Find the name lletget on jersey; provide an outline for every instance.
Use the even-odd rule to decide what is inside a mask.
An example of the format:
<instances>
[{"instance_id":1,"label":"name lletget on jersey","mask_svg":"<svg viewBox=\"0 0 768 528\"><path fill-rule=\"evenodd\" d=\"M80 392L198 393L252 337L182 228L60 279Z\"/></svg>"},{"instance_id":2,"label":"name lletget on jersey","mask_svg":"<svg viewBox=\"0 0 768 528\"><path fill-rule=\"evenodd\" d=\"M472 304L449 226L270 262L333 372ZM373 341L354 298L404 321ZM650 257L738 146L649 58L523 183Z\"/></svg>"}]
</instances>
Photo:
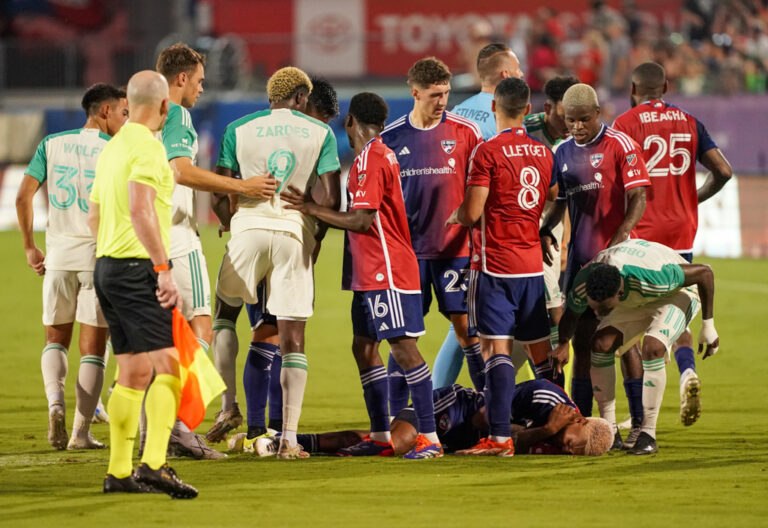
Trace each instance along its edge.
<instances>
[{"instance_id":1,"label":"name lletget on jersey","mask_svg":"<svg viewBox=\"0 0 768 528\"><path fill-rule=\"evenodd\" d=\"M547 149L544 145L522 144L516 145L506 145L502 146L502 151L506 157L514 157L529 156L542 157L546 156Z\"/></svg>"},{"instance_id":2,"label":"name lletget on jersey","mask_svg":"<svg viewBox=\"0 0 768 528\"><path fill-rule=\"evenodd\" d=\"M687 121L687 117L682 111L674 109L670 109L664 112L643 112L639 113L639 118L642 123L660 122L667 121Z\"/></svg>"}]
</instances>

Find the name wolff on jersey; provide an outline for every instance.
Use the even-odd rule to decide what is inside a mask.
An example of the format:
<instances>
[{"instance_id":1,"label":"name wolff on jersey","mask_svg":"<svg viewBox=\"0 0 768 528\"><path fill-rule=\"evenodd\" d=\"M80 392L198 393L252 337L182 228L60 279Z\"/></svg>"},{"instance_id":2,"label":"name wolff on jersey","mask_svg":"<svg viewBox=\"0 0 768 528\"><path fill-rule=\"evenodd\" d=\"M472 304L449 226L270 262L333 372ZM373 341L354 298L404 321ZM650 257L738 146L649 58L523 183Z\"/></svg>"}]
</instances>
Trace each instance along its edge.
<instances>
[{"instance_id":1,"label":"name wolff on jersey","mask_svg":"<svg viewBox=\"0 0 768 528\"><path fill-rule=\"evenodd\" d=\"M544 145L522 144L516 145L504 145L502 148L504 155L509 158L514 157L528 156L541 157L545 157L548 149Z\"/></svg>"},{"instance_id":2,"label":"name wolff on jersey","mask_svg":"<svg viewBox=\"0 0 768 528\"><path fill-rule=\"evenodd\" d=\"M643 112L639 113L639 118L642 123L647 123L669 121L687 121L687 116L682 111L675 109L669 109L664 112Z\"/></svg>"},{"instance_id":3,"label":"name wolff on jersey","mask_svg":"<svg viewBox=\"0 0 768 528\"><path fill-rule=\"evenodd\" d=\"M91 157L95 157L99 155L102 149L101 147L89 147L85 145L74 144L70 143L65 143L63 146L64 152L68 154L75 154L79 156Z\"/></svg>"}]
</instances>

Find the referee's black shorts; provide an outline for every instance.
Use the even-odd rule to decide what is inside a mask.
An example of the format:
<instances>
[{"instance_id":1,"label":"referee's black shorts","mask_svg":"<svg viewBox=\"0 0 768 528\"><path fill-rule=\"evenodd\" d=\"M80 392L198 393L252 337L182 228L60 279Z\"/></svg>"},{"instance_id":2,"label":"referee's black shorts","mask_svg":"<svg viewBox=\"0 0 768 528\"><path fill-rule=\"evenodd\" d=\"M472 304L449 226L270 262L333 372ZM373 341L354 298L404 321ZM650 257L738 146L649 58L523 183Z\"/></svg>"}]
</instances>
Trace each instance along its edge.
<instances>
[{"instance_id":1,"label":"referee's black shorts","mask_svg":"<svg viewBox=\"0 0 768 528\"><path fill-rule=\"evenodd\" d=\"M174 346L172 330L172 310L162 308L156 296L157 276L149 259L120 259L108 257L101 257L96 260L94 275L95 289L105 318L109 327L114 354L149 352Z\"/></svg>"}]
</instances>

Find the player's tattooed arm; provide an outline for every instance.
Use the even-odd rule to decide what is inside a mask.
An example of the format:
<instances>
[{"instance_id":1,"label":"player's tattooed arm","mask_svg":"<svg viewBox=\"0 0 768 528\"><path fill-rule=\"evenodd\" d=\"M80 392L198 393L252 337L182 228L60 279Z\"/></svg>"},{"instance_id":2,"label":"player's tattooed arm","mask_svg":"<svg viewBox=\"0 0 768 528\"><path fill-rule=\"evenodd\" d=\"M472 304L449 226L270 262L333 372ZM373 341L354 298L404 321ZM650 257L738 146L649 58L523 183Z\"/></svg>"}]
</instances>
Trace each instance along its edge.
<instances>
[{"instance_id":1,"label":"player's tattooed arm","mask_svg":"<svg viewBox=\"0 0 768 528\"><path fill-rule=\"evenodd\" d=\"M683 286L697 286L702 305L702 325L699 337L699 344L698 353L704 352L704 359L716 353L719 347L719 337L715 329L713 317L714 291L714 274L710 266L705 264L680 264L684 274L684 279ZM706 351L704 351L704 345L706 345Z\"/></svg>"},{"instance_id":2,"label":"player's tattooed arm","mask_svg":"<svg viewBox=\"0 0 768 528\"><path fill-rule=\"evenodd\" d=\"M554 206L550 213L545 217L539 232L542 248L543 260L546 265L550 266L554 263L556 256L554 251L560 251L556 238L553 233L553 229L560 224L563 220L566 208L566 201L555 201Z\"/></svg>"},{"instance_id":3,"label":"player's tattooed arm","mask_svg":"<svg viewBox=\"0 0 768 528\"><path fill-rule=\"evenodd\" d=\"M609 242L607 247L611 247L628 239L632 230L633 230L641 218L646 208L646 187L635 187L630 189L626 192L627 202L627 206L624 220L619 227Z\"/></svg>"},{"instance_id":4,"label":"player's tattooed arm","mask_svg":"<svg viewBox=\"0 0 768 528\"><path fill-rule=\"evenodd\" d=\"M16 199L16 206L17 216L22 236L24 248L28 265L39 275L45 274L44 255L41 249L35 244L33 232L34 209L33 204L33 199L35 194L41 185L37 179L27 174L23 177Z\"/></svg>"},{"instance_id":5,"label":"player's tattooed arm","mask_svg":"<svg viewBox=\"0 0 768 528\"><path fill-rule=\"evenodd\" d=\"M704 202L718 192L732 177L732 168L730 164L717 147L706 151L701 157L700 162L710 171L705 181L697 191L698 199L698 203Z\"/></svg>"},{"instance_id":6,"label":"player's tattooed arm","mask_svg":"<svg viewBox=\"0 0 768 528\"><path fill-rule=\"evenodd\" d=\"M446 225L459 224L468 227L473 226L479 219L483 213L485 204L489 193L488 187L476 185L469 185L466 190L465 196L462 205L452 213L446 222Z\"/></svg>"},{"instance_id":7,"label":"player's tattooed arm","mask_svg":"<svg viewBox=\"0 0 768 528\"><path fill-rule=\"evenodd\" d=\"M281 199L289 204L285 208L299 211L305 214L314 216L319 220L333 227L360 233L367 231L373 222L377 211L372 209L357 209L347 212L343 212L319 204L314 201L311 195L302 193L299 189L289 184L280 194Z\"/></svg>"}]
</instances>

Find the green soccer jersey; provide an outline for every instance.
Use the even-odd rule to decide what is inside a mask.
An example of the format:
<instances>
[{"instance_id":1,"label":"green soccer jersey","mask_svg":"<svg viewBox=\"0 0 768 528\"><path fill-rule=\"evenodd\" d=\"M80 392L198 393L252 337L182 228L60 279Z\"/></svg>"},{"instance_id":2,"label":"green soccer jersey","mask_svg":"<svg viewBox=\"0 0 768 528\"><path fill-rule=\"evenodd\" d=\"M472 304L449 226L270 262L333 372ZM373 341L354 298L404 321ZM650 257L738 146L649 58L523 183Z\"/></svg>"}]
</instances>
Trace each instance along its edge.
<instances>
[{"instance_id":1,"label":"green soccer jersey","mask_svg":"<svg viewBox=\"0 0 768 528\"><path fill-rule=\"evenodd\" d=\"M238 209L231 222L231 231L233 235L246 229L256 228L291 232L301 240L307 235L313 236L316 230L316 219L293 210L285 209L278 193L290 184L305 192L311 188L320 174L335 171L340 168L335 137L329 126L300 112L286 109L275 109L253 113L231 123L226 129L222 139L217 165L239 173L246 179L255 175L272 174L278 181L278 192L269 200L239 196Z\"/></svg>"},{"instance_id":2,"label":"green soccer jersey","mask_svg":"<svg viewBox=\"0 0 768 528\"><path fill-rule=\"evenodd\" d=\"M545 144L548 148L552 149L563 140L559 139L555 139L551 137L547 131L545 121L545 113L530 114L525 117L523 124L527 134Z\"/></svg>"},{"instance_id":3,"label":"green soccer jersey","mask_svg":"<svg viewBox=\"0 0 768 528\"><path fill-rule=\"evenodd\" d=\"M568 309L580 314L588 308L586 289L586 282L595 263L607 263L618 268L624 281L625 289L623 297L620 299L621 305L629 308L642 306L654 302L683 288L684 273L680 265L688 263L677 252L663 245L633 238L602 251L576 275L572 288L568 295L567 302Z\"/></svg>"},{"instance_id":4,"label":"green soccer jersey","mask_svg":"<svg viewBox=\"0 0 768 528\"><path fill-rule=\"evenodd\" d=\"M99 130L91 128L81 128L50 135L43 139L25 172L42 184L47 181L49 205L46 235L46 253L45 264L47 269L71 271L89 271L94 269L96 244L87 225L88 203L98 157L110 138Z\"/></svg>"},{"instance_id":5,"label":"green soccer jersey","mask_svg":"<svg viewBox=\"0 0 768 528\"><path fill-rule=\"evenodd\" d=\"M188 254L194 249L197 238L197 225L194 189L183 185L175 185L172 198L172 218L170 258L177 258ZM198 151L198 143L197 134L193 125L189 111L185 108L175 103L170 103L167 119L160 134L160 138L165 148L168 161L182 157L190 158L191 162L195 165Z\"/></svg>"}]
</instances>

